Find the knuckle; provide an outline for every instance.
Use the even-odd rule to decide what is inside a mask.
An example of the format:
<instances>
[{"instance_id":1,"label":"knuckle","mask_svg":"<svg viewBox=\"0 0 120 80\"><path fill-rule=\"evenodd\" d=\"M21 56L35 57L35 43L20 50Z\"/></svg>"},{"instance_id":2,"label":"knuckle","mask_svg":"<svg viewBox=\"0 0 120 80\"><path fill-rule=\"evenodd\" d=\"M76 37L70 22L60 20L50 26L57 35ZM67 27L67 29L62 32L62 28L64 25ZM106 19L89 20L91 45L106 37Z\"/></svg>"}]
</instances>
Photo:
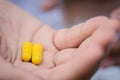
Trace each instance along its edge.
<instances>
[{"instance_id":1,"label":"knuckle","mask_svg":"<svg viewBox=\"0 0 120 80\"><path fill-rule=\"evenodd\" d=\"M105 20L109 18L105 16L98 16L93 19L100 20Z\"/></svg>"},{"instance_id":2,"label":"knuckle","mask_svg":"<svg viewBox=\"0 0 120 80\"><path fill-rule=\"evenodd\" d=\"M104 16L97 16L99 17L95 17L88 20L87 22L97 23L106 22L106 20L110 20L106 17Z\"/></svg>"},{"instance_id":3,"label":"knuckle","mask_svg":"<svg viewBox=\"0 0 120 80\"><path fill-rule=\"evenodd\" d=\"M108 20L109 22L109 19L107 17L103 16L100 16L92 18L85 22L85 25L89 25L89 26L98 28L102 26L101 25L105 24Z\"/></svg>"},{"instance_id":4,"label":"knuckle","mask_svg":"<svg viewBox=\"0 0 120 80\"><path fill-rule=\"evenodd\" d=\"M115 30L119 31L120 29L120 24L118 20L114 20L112 19L110 20L112 25Z\"/></svg>"}]
</instances>

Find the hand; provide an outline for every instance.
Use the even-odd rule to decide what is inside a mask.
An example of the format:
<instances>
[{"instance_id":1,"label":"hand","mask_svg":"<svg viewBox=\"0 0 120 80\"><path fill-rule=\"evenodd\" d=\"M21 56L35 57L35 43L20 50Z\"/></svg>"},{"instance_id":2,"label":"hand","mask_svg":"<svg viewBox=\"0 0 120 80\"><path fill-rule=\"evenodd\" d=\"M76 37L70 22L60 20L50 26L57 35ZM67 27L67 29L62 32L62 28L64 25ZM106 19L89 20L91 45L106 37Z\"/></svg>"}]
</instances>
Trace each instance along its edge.
<instances>
[{"instance_id":1,"label":"hand","mask_svg":"<svg viewBox=\"0 0 120 80\"><path fill-rule=\"evenodd\" d=\"M120 66L120 40L118 40L118 42L114 44L114 45L110 51L108 56L103 62L102 67L105 68L112 66ZM120 17L119 11L120 13L120 8L118 8L113 11L112 12L110 15L111 20L112 19L115 19L119 21L120 23L120 19L119 15Z\"/></svg>"},{"instance_id":2,"label":"hand","mask_svg":"<svg viewBox=\"0 0 120 80\"><path fill-rule=\"evenodd\" d=\"M112 48L110 52L109 53L108 57L104 60L102 65L103 67L104 68L109 67L114 65L115 66L120 66L120 39Z\"/></svg>"},{"instance_id":3,"label":"hand","mask_svg":"<svg viewBox=\"0 0 120 80\"><path fill-rule=\"evenodd\" d=\"M103 17L96 17L91 19L84 23L80 24L77 25L69 29L65 29L57 31L52 29L48 26L39 22L39 21L15 6L3 0L4 1L1 0L0 3L0 36L1 34L0 41L0 48L1 52L0 69L1 73L0 74L0 79L5 80L90 80L91 77L97 69L104 56L106 55L105 53L110 45L113 41L116 35L119 30L119 25L116 21L108 19L109 18ZM41 43L43 46L44 51L43 52L43 60L41 64L39 65L35 65L29 62L25 62L21 61L21 49L22 43L25 41L31 41L33 44L37 42Z\"/></svg>"}]
</instances>

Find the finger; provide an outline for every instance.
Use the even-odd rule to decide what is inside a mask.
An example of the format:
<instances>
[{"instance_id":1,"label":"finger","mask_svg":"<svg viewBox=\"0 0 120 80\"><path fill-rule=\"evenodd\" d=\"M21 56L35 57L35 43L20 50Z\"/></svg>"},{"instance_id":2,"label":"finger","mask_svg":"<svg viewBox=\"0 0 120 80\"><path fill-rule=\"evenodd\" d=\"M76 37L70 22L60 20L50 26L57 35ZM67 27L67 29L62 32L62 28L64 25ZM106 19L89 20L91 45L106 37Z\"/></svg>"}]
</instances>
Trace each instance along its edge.
<instances>
[{"instance_id":1,"label":"finger","mask_svg":"<svg viewBox=\"0 0 120 80\"><path fill-rule=\"evenodd\" d=\"M95 73L93 72L96 71L97 67L101 64L100 63L105 56L107 55L106 53L109 48L114 41L115 38L120 28L118 22L117 22L113 20L109 20L111 21L107 21L106 24L102 25L99 29L95 31L93 35L80 45L79 50L78 48L78 53L81 52L82 54L77 55L75 62L77 63L81 63L79 65L81 66L77 67L79 66L76 66L76 70L77 68L80 72L81 73L82 73L84 77L82 78L85 78L84 74L85 75L89 75L91 77L90 71L91 72ZM84 67L79 70L80 68L78 67L80 67Z\"/></svg>"},{"instance_id":2,"label":"finger","mask_svg":"<svg viewBox=\"0 0 120 80\"><path fill-rule=\"evenodd\" d=\"M64 29L57 32L54 37L54 42L55 46L59 49L69 48L76 47L83 41L88 37L99 27L100 27L100 25L104 24L108 19L105 17L97 17L93 18L84 23L80 24L77 25L69 29Z\"/></svg>"},{"instance_id":3,"label":"finger","mask_svg":"<svg viewBox=\"0 0 120 80\"><path fill-rule=\"evenodd\" d=\"M115 67L115 65L118 66L120 65L120 56L115 56L117 57L109 57L104 60L102 64L102 67L105 68L109 67L114 65Z\"/></svg>"},{"instance_id":4,"label":"finger","mask_svg":"<svg viewBox=\"0 0 120 80\"><path fill-rule=\"evenodd\" d=\"M14 65L8 63L3 59L0 57L0 72L1 70L0 75L0 80L44 80L42 78L37 76L33 74L28 72L21 69L16 68Z\"/></svg>"},{"instance_id":5,"label":"finger","mask_svg":"<svg viewBox=\"0 0 120 80\"><path fill-rule=\"evenodd\" d=\"M111 67L109 66L118 65L116 66L120 65L120 48L119 50L120 46L120 41L118 39L118 42L114 44L114 45L110 51L109 54L105 60L103 61L102 66L104 68Z\"/></svg>"},{"instance_id":6,"label":"finger","mask_svg":"<svg viewBox=\"0 0 120 80\"><path fill-rule=\"evenodd\" d=\"M62 80L67 80L71 79L72 80L76 80L76 78L80 78L84 80L89 80L92 74L95 72L101 61L105 55L105 53L110 45L113 41L117 33L119 28L117 23L113 21L108 21L107 23L102 26L97 30L95 31L93 35L82 43L79 48L75 53L78 54L71 62L68 62L68 64L64 64L60 66L56 67L58 68L54 70L54 71L58 69L60 70L58 71L57 75L60 75L53 78L58 79L58 77L62 77ZM64 72L64 73L62 72L63 70ZM68 77L69 76L71 77Z\"/></svg>"},{"instance_id":7,"label":"finger","mask_svg":"<svg viewBox=\"0 0 120 80\"><path fill-rule=\"evenodd\" d=\"M38 43L42 44L43 50L43 58L41 59L43 59L41 64L39 65L42 66L42 65L45 66L46 68L50 68L54 66L53 60L53 56L54 56L57 50L54 46L53 43L53 36L56 31L51 28L47 25L44 25L41 29L36 32L36 33L33 37L32 43L34 43L32 44Z\"/></svg>"}]
</instances>

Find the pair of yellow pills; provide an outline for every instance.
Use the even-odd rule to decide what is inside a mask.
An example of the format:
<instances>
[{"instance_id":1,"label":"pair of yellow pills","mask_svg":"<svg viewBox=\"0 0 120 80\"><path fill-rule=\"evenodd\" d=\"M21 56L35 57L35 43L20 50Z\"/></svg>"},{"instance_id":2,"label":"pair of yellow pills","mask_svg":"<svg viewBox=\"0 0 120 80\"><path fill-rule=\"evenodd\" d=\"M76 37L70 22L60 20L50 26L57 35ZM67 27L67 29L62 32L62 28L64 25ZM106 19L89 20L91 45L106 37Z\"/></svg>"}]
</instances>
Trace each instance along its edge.
<instances>
[{"instance_id":1,"label":"pair of yellow pills","mask_svg":"<svg viewBox=\"0 0 120 80\"><path fill-rule=\"evenodd\" d=\"M36 64L37 65L41 63L42 61L42 45L38 43L37 43L33 45L32 44L31 42L25 42L24 44L23 42L22 51L22 60L26 62L30 61L31 60L33 64Z\"/></svg>"}]
</instances>

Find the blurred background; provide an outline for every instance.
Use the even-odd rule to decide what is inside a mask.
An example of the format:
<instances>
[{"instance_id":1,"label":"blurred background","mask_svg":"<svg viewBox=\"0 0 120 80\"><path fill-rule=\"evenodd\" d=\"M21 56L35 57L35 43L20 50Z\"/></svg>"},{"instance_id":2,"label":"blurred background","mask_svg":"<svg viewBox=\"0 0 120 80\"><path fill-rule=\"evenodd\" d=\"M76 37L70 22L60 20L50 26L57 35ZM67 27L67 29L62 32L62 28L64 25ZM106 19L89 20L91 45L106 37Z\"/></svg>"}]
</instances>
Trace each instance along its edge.
<instances>
[{"instance_id":1,"label":"blurred background","mask_svg":"<svg viewBox=\"0 0 120 80\"><path fill-rule=\"evenodd\" d=\"M56 29L59 29L73 26L74 25L85 21L90 18L97 16L107 16L111 18L115 18L119 20L120 20L120 0L9 0L12 2L16 4L20 7L28 12L37 18L41 21L47 24ZM112 60L111 62L106 60L105 59L106 63L103 63L103 64L93 77L92 80L120 80L120 47L120 42L119 40L119 45L115 45L111 51L110 54L112 54L108 59L113 59L114 54L116 54L114 58L114 60L118 61L117 66ZM117 56L118 58L115 57ZM113 65L114 64L116 65Z\"/></svg>"}]
</instances>

